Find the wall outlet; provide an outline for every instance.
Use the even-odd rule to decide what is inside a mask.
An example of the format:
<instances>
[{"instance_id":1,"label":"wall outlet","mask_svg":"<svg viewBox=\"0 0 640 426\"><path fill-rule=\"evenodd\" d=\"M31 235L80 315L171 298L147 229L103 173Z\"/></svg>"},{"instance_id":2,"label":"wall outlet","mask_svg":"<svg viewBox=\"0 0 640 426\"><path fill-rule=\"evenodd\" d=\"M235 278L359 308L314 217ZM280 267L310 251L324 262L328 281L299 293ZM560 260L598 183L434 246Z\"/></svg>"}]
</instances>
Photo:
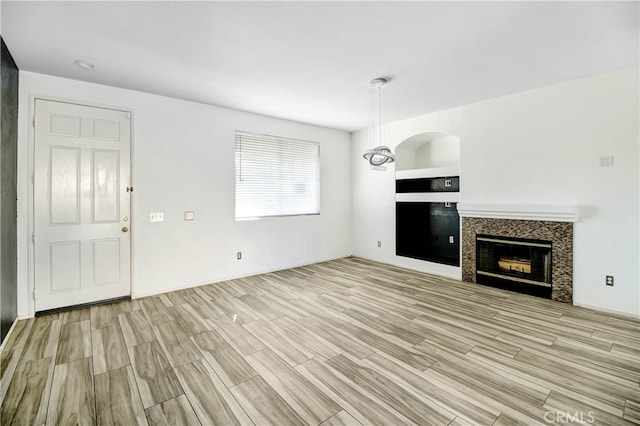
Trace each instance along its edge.
<instances>
[{"instance_id":1,"label":"wall outlet","mask_svg":"<svg viewBox=\"0 0 640 426\"><path fill-rule=\"evenodd\" d=\"M163 212L151 212L150 215L150 222L162 222L164 221L164 217Z\"/></svg>"},{"instance_id":2,"label":"wall outlet","mask_svg":"<svg viewBox=\"0 0 640 426\"><path fill-rule=\"evenodd\" d=\"M449 242L450 244L454 244L455 242L455 237L453 236L449 236Z\"/></svg>"},{"instance_id":3,"label":"wall outlet","mask_svg":"<svg viewBox=\"0 0 640 426\"><path fill-rule=\"evenodd\" d=\"M187 221L193 221L194 219L194 212L192 211L185 211L184 214L184 220Z\"/></svg>"},{"instance_id":4,"label":"wall outlet","mask_svg":"<svg viewBox=\"0 0 640 426\"><path fill-rule=\"evenodd\" d=\"M380 248L381 248L381 241L377 241L377 247Z\"/></svg>"},{"instance_id":5,"label":"wall outlet","mask_svg":"<svg viewBox=\"0 0 640 426\"><path fill-rule=\"evenodd\" d=\"M242 258L242 252L237 252L237 260L241 260Z\"/></svg>"},{"instance_id":6,"label":"wall outlet","mask_svg":"<svg viewBox=\"0 0 640 426\"><path fill-rule=\"evenodd\" d=\"M606 285L609 286L613 286L614 284L614 277L612 276L607 275L606 278Z\"/></svg>"}]
</instances>

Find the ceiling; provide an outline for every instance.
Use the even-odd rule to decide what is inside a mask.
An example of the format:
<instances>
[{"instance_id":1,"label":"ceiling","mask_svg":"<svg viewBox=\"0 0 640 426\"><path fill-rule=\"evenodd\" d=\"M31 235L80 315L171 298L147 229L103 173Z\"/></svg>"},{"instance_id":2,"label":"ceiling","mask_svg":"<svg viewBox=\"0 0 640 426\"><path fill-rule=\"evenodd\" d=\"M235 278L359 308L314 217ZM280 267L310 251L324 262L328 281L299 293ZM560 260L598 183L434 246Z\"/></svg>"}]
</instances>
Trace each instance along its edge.
<instances>
[{"instance_id":1,"label":"ceiling","mask_svg":"<svg viewBox=\"0 0 640 426\"><path fill-rule=\"evenodd\" d=\"M382 76L393 78L385 89L389 120L398 120L503 95L639 64L639 2L632 2L212 2L111 2L1 1L1 33L19 69L142 91L351 131L367 126L371 79ZM81 69L73 63L77 58L96 64L94 70Z\"/></svg>"}]
</instances>

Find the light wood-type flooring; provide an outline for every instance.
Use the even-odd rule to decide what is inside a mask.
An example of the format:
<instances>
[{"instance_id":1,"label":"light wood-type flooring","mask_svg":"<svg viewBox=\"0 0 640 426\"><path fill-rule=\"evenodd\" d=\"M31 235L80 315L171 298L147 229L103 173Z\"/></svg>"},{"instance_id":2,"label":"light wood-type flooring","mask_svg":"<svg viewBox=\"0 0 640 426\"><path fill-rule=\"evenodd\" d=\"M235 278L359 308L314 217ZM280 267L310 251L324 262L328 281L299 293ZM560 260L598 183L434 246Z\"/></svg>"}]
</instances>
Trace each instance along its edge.
<instances>
[{"instance_id":1,"label":"light wood-type flooring","mask_svg":"<svg viewBox=\"0 0 640 426\"><path fill-rule=\"evenodd\" d=\"M514 293L419 273L355 258L348 258L144 298L18 321L4 348L1 360L1 425L75 424L130 425L138 424L275 425L511 425L586 424L619 425L640 423L640 323L635 320Z\"/></svg>"}]
</instances>

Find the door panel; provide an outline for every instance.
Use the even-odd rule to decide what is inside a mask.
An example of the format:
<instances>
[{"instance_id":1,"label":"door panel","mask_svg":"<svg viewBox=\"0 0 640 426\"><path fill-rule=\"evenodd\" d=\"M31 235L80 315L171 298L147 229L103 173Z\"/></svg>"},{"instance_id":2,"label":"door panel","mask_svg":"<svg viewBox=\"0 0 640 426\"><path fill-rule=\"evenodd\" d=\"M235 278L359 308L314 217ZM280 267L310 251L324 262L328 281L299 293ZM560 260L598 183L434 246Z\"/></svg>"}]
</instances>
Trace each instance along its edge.
<instances>
[{"instance_id":1,"label":"door panel","mask_svg":"<svg viewBox=\"0 0 640 426\"><path fill-rule=\"evenodd\" d=\"M107 120L94 120L93 125L93 138L98 139L111 140L115 141L119 141L120 131L120 127L119 122L115 121Z\"/></svg>"},{"instance_id":2,"label":"door panel","mask_svg":"<svg viewBox=\"0 0 640 426\"><path fill-rule=\"evenodd\" d=\"M120 247L120 240L115 238L113 239L92 240L93 248L94 285L112 284L118 282L120 273L119 269Z\"/></svg>"},{"instance_id":3,"label":"door panel","mask_svg":"<svg viewBox=\"0 0 640 426\"><path fill-rule=\"evenodd\" d=\"M80 150L77 148L50 146L49 190L50 204L50 223L58 225L71 224L79 224L80 202L79 198L80 192Z\"/></svg>"},{"instance_id":4,"label":"door panel","mask_svg":"<svg viewBox=\"0 0 640 426\"><path fill-rule=\"evenodd\" d=\"M131 224L124 219L130 217L130 194L126 190L130 174L130 120L127 112L37 99L35 109L34 214L35 304L36 311L46 310L130 295L130 233L122 231Z\"/></svg>"},{"instance_id":5,"label":"door panel","mask_svg":"<svg viewBox=\"0 0 640 426\"><path fill-rule=\"evenodd\" d=\"M77 116L67 116L56 114L50 114L49 125L50 126L49 133L51 135L55 135L71 137L80 137L81 131L80 122L81 124L81 118Z\"/></svg>"},{"instance_id":6,"label":"door panel","mask_svg":"<svg viewBox=\"0 0 640 426\"><path fill-rule=\"evenodd\" d=\"M80 241L67 241L69 242L49 243L50 284L50 293L64 292L70 290L78 290L81 288L80 281L81 276L80 259L80 250L81 246Z\"/></svg>"},{"instance_id":7,"label":"door panel","mask_svg":"<svg viewBox=\"0 0 640 426\"><path fill-rule=\"evenodd\" d=\"M93 219L94 223L103 222L119 222L119 172L120 168L119 159L119 152L114 150L107 151L93 151L93 158Z\"/></svg>"}]
</instances>

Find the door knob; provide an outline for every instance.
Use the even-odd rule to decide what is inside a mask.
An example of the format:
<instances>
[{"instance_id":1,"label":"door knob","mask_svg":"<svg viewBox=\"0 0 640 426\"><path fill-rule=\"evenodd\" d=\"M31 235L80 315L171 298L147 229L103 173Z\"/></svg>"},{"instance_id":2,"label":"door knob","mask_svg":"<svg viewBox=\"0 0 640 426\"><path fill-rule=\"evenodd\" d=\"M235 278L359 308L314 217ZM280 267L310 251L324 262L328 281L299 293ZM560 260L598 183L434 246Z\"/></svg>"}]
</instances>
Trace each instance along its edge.
<instances>
[{"instance_id":1,"label":"door knob","mask_svg":"<svg viewBox=\"0 0 640 426\"><path fill-rule=\"evenodd\" d=\"M124 226L126 227L122 227L122 232L128 232L128 227Z\"/></svg>"}]
</instances>

